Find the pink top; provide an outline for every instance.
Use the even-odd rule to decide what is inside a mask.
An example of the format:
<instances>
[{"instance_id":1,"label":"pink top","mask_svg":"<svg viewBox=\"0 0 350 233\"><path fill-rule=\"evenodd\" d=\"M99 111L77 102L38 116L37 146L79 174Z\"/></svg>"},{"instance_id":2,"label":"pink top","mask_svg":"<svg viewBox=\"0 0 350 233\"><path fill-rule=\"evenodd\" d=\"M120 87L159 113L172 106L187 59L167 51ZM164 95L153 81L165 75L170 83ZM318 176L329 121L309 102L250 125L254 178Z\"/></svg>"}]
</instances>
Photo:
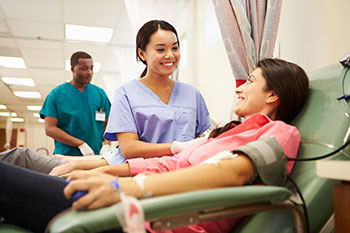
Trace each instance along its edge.
<instances>
[{"instance_id":1,"label":"pink top","mask_svg":"<svg viewBox=\"0 0 350 233\"><path fill-rule=\"evenodd\" d=\"M159 158L153 158L147 159L139 158L127 160L130 167L130 175L135 177L138 173L149 172L153 172L160 173L175 170L200 164L201 162L214 155L225 150L233 151L240 146L264 137L274 136L282 146L287 157L296 158L300 140L300 134L296 128L281 121L273 121L266 116L259 114L255 114L244 122L215 138L206 139L200 140L172 157L166 156ZM181 232L185 233L228 232L236 223L236 219L223 219L223 220L207 222L182 228L164 231L154 231L147 224L147 228L150 232L165 233L174 233ZM293 160L287 162L287 173L290 173L294 164Z\"/></svg>"},{"instance_id":2,"label":"pink top","mask_svg":"<svg viewBox=\"0 0 350 233\"><path fill-rule=\"evenodd\" d=\"M225 150L233 151L240 146L264 137L274 136L280 143L287 157L295 158L296 157L300 141L300 134L296 128L281 121L272 121L267 116L259 114L255 114L244 122L215 138L205 139L201 140L186 148L181 152L173 156L166 156L158 158L152 158L146 159L142 158L138 158L127 160L130 167L130 175L135 177L138 173L151 172L161 173L201 164L201 162L214 155ZM289 161L287 165L287 172L290 173L295 162Z\"/></svg>"}]
</instances>

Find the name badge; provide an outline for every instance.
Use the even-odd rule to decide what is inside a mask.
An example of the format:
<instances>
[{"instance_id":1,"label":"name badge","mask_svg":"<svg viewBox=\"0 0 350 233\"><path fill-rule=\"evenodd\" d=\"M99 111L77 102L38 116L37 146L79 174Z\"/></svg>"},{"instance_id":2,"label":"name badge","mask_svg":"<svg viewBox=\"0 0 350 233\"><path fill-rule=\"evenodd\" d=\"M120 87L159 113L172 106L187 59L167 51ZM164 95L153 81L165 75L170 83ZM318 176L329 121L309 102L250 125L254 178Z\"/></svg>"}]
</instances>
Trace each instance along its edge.
<instances>
[{"instance_id":1,"label":"name badge","mask_svg":"<svg viewBox=\"0 0 350 233\"><path fill-rule=\"evenodd\" d=\"M104 112L96 111L95 116L95 120L98 121L105 121L106 113Z\"/></svg>"}]
</instances>

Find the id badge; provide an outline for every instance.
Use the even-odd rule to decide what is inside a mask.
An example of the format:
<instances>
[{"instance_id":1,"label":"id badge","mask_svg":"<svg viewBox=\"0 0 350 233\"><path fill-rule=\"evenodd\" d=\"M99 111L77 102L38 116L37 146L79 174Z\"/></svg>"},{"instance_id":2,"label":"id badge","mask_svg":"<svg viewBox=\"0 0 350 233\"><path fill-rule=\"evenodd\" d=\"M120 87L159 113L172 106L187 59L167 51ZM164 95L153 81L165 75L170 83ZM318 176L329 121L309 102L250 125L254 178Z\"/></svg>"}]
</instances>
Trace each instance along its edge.
<instances>
[{"instance_id":1,"label":"id badge","mask_svg":"<svg viewBox=\"0 0 350 233\"><path fill-rule=\"evenodd\" d=\"M105 121L106 113L104 112L96 111L95 114L95 120L98 121Z\"/></svg>"}]
</instances>

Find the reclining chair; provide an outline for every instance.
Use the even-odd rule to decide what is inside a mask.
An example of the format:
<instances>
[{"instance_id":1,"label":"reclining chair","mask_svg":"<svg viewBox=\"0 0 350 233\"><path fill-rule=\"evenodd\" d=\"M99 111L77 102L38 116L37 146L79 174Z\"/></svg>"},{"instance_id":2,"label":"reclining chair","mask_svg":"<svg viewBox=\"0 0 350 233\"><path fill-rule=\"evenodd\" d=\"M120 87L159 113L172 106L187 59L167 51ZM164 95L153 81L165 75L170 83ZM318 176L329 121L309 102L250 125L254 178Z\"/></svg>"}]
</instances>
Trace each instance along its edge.
<instances>
[{"instance_id":1,"label":"reclining chair","mask_svg":"<svg viewBox=\"0 0 350 233\"><path fill-rule=\"evenodd\" d=\"M332 185L335 181L317 177L315 170L315 161L297 161L290 176L298 188L291 189L286 187L251 185L240 187L232 187L190 192L143 199L139 201L144 210L146 220L151 222L153 229L168 229L195 224L199 222L238 216L247 216L231 231L235 233L261 232L271 233L290 232L332 232L333 228L331 222L333 210ZM308 100L304 108L293 123L300 130L302 141L298 154L298 158L310 158L328 153L343 145L348 139L350 122L349 117L350 109L345 98L338 100L336 99L350 92L350 68L337 64L310 74L310 90ZM123 211L120 203L110 207L91 211L67 211L57 216L48 226L48 231L52 233L65 232L99 232L112 229L120 226L115 213ZM347 160L349 156L349 147L326 159L339 160ZM12 229L16 232L20 232L11 225L0 225L0 229ZM295 189L300 191L301 196L293 194Z\"/></svg>"}]
</instances>

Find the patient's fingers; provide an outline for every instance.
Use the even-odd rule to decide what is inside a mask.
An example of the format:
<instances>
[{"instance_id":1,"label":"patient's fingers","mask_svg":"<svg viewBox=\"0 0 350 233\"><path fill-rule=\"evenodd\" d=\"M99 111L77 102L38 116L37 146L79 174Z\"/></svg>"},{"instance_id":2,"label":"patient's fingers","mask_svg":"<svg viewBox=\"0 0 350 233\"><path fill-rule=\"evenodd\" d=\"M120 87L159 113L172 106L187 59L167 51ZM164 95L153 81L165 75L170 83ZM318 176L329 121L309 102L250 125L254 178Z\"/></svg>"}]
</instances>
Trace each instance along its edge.
<instances>
[{"instance_id":1,"label":"patient's fingers","mask_svg":"<svg viewBox=\"0 0 350 233\"><path fill-rule=\"evenodd\" d=\"M103 173L92 170L81 170L79 171L73 171L70 176L69 179L79 179L93 177L99 176L99 175Z\"/></svg>"},{"instance_id":2,"label":"patient's fingers","mask_svg":"<svg viewBox=\"0 0 350 233\"><path fill-rule=\"evenodd\" d=\"M64 174L69 173L74 170L74 166L73 163L68 163L61 165L54 168L50 171L49 175L55 176L59 176Z\"/></svg>"}]
</instances>

